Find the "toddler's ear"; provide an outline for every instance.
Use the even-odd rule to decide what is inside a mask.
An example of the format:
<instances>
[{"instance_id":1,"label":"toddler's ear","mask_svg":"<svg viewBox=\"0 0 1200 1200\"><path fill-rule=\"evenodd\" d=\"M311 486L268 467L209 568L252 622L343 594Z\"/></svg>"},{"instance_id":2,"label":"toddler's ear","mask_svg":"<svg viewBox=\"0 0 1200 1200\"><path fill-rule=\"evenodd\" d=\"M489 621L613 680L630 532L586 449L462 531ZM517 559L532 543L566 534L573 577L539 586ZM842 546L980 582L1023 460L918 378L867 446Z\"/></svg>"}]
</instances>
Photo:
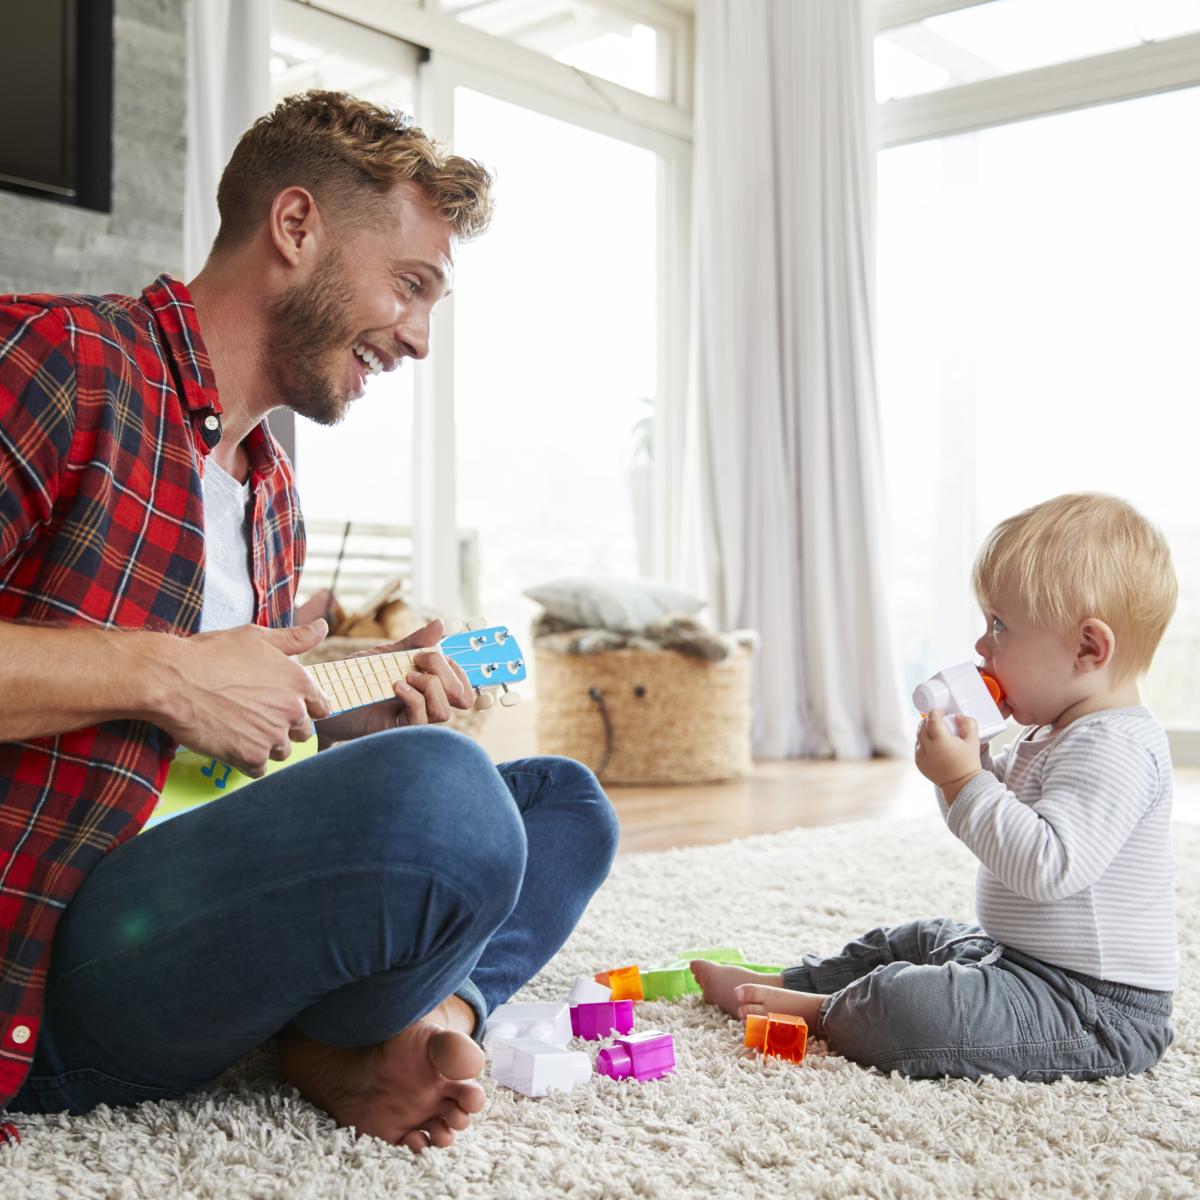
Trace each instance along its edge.
<instances>
[{"instance_id":1,"label":"toddler's ear","mask_svg":"<svg viewBox=\"0 0 1200 1200\"><path fill-rule=\"evenodd\" d=\"M1109 625L1098 618L1087 618L1080 623L1076 650L1076 667L1082 671L1093 671L1101 669L1110 664L1115 653L1116 639L1115 634Z\"/></svg>"}]
</instances>

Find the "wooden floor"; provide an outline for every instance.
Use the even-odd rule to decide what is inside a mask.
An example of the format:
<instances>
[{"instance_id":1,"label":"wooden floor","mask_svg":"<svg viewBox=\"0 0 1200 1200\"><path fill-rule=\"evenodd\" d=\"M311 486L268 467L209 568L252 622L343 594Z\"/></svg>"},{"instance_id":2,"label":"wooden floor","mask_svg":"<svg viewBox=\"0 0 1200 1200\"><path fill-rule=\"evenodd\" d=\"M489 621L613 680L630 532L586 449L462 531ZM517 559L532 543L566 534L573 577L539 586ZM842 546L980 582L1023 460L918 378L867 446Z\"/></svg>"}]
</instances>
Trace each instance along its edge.
<instances>
[{"instance_id":1,"label":"wooden floor","mask_svg":"<svg viewBox=\"0 0 1200 1200\"><path fill-rule=\"evenodd\" d=\"M728 783L658 787L607 787L621 820L621 853L718 843L749 835L887 816L913 816L937 811L929 785L909 760L882 759L860 762L821 760L759 761L748 779ZM496 762L537 753L531 703L490 715L479 738ZM1200 767L1176 770L1175 818L1200 824Z\"/></svg>"}]
</instances>

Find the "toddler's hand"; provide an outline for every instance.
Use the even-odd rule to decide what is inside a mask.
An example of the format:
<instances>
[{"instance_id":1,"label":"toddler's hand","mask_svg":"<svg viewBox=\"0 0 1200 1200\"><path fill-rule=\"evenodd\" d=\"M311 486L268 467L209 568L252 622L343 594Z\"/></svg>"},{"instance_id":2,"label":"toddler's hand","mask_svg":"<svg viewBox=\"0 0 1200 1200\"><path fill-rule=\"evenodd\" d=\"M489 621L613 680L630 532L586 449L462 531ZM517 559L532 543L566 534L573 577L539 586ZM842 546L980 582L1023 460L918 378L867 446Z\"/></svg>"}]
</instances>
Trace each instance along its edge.
<instances>
[{"instance_id":1,"label":"toddler's hand","mask_svg":"<svg viewBox=\"0 0 1200 1200\"><path fill-rule=\"evenodd\" d=\"M957 735L950 731L940 710L934 710L922 721L917 733L915 761L920 772L944 792L948 803L952 804L962 786L982 769L977 724L973 719L961 716L956 717Z\"/></svg>"}]
</instances>

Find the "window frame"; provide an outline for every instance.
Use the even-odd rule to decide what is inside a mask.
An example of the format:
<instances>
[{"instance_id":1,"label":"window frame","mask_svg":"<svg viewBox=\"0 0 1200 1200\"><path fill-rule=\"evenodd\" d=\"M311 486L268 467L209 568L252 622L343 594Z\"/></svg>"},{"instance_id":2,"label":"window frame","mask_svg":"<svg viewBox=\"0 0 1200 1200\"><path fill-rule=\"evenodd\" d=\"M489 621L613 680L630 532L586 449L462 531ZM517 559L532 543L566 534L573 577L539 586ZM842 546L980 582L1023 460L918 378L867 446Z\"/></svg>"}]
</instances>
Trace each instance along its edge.
<instances>
[{"instance_id":1,"label":"window frame","mask_svg":"<svg viewBox=\"0 0 1200 1200\"><path fill-rule=\"evenodd\" d=\"M917 95L892 99L877 105L880 149L979 130L1018 121L1200 85L1200 36L1199 32L1148 42L1140 45ZM937 15L989 3L995 0L878 0L876 34Z\"/></svg>"}]
</instances>

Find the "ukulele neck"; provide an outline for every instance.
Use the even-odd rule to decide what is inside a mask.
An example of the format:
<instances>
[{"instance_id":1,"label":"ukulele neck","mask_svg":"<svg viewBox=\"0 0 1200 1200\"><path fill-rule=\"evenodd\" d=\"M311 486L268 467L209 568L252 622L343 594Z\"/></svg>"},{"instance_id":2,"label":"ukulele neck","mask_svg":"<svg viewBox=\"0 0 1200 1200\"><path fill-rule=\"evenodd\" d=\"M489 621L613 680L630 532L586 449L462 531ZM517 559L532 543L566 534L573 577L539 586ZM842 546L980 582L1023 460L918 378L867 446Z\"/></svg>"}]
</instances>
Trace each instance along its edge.
<instances>
[{"instance_id":1,"label":"ukulele neck","mask_svg":"<svg viewBox=\"0 0 1200 1200\"><path fill-rule=\"evenodd\" d=\"M402 680L416 668L414 656L404 650L374 654L310 665L306 669L333 702L333 715L365 705L395 698L395 683Z\"/></svg>"}]
</instances>

